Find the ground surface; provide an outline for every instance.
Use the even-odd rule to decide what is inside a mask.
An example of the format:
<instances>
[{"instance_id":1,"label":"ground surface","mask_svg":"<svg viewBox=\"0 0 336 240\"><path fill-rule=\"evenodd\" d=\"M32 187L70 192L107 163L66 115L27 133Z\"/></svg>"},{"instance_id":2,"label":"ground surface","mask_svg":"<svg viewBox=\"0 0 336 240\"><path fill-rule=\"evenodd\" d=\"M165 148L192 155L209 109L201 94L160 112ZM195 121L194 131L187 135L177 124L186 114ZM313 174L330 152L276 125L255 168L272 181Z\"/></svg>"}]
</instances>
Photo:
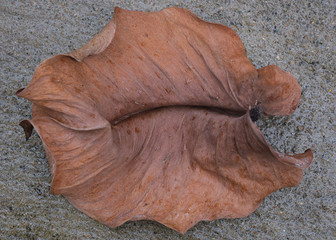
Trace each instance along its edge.
<instances>
[{"instance_id":1,"label":"ground surface","mask_svg":"<svg viewBox=\"0 0 336 240\"><path fill-rule=\"evenodd\" d=\"M246 1L211 1L207 0L183 1L122 1L112 0L98 1L54 1L38 0L34 1L0 0L0 112L1 139L0 144L0 239L336 239L336 178L335 166L336 154L336 118L335 109L336 81L335 77L336 55L336 2L332 0L326 1ZM203 19L228 25L238 33L246 47L248 56L257 68L271 64L275 64L293 74L301 85L303 94L300 105L295 114L287 117L262 118L258 123L271 145L281 152L297 153L311 147L316 155L313 163L305 172L304 178L299 187L280 190L267 197L259 209L248 217L241 219L229 220L225 219L199 223L183 236L157 223L149 221L129 222L116 229L111 229L91 219L71 206L62 196L54 196L49 193L50 179L50 172L41 142L36 133L26 143L22 129L17 125L21 119L30 118L31 106L29 102L15 96L16 90L26 86L30 81L34 70L39 63L50 56L71 51L85 43L94 35L111 19L115 5L132 10L153 11L170 6L178 6L190 9Z\"/></svg>"}]
</instances>

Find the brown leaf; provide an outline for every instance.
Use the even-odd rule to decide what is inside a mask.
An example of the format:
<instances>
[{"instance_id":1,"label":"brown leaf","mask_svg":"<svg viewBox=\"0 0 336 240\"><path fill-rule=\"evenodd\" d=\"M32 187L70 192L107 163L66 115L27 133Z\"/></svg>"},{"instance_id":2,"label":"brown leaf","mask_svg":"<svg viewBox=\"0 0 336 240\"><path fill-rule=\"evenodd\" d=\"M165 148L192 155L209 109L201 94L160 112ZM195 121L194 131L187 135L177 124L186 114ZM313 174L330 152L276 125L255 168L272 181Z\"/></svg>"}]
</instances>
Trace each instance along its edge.
<instances>
[{"instance_id":1,"label":"brown leaf","mask_svg":"<svg viewBox=\"0 0 336 240\"><path fill-rule=\"evenodd\" d=\"M179 8L170 8L151 13L129 11L116 8L114 18L95 38L82 48L66 55L59 55L46 60L36 69L33 79L26 89L18 91L17 95L33 102L33 120L24 120L22 124L29 138L33 126L42 139L50 165L52 176L51 193L64 195L74 206L95 219L115 228L128 220L151 219L183 233L199 221L221 218L235 218L247 216L259 206L265 196L280 188L298 185L302 179L303 169L309 166L313 157L311 150L293 157L276 152L266 141L262 133L251 120L250 111L257 116L260 108L266 115L284 115L293 113L300 100L300 88L294 77L275 66L270 66L256 70L246 56L243 44L235 32L228 27L203 21L187 10Z\"/></svg>"}]
</instances>

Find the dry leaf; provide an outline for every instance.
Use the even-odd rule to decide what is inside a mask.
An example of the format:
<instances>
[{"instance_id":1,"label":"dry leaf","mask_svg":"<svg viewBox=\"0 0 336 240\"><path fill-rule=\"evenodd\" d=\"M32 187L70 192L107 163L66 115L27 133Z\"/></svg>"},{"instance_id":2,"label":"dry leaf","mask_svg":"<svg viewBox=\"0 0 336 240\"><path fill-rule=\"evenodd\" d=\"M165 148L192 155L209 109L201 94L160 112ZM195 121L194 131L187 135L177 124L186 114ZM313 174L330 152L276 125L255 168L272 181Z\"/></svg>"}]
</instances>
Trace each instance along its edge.
<instances>
[{"instance_id":1,"label":"dry leaf","mask_svg":"<svg viewBox=\"0 0 336 240\"><path fill-rule=\"evenodd\" d=\"M303 171L312 161L313 155L310 150L292 157L276 152L266 141L263 135L251 119L250 112L257 113L259 108L265 115L285 115L293 113L297 106L301 95L299 85L293 76L275 66L269 66L256 70L246 56L244 46L235 32L228 27L203 21L187 10L179 8L170 8L151 13L123 10L116 7L114 18L93 40L78 50L66 55L58 55L45 61L36 69L33 79L27 88L18 91L17 95L33 102L33 118L20 122L29 138L33 127L41 137L50 165L52 176L51 193L64 195L75 207L97 220L112 227L118 226L129 220L149 219L157 221L182 233L201 220L211 220L221 218L237 218L247 216L259 206L265 196L278 189L298 185L302 179Z\"/></svg>"}]
</instances>

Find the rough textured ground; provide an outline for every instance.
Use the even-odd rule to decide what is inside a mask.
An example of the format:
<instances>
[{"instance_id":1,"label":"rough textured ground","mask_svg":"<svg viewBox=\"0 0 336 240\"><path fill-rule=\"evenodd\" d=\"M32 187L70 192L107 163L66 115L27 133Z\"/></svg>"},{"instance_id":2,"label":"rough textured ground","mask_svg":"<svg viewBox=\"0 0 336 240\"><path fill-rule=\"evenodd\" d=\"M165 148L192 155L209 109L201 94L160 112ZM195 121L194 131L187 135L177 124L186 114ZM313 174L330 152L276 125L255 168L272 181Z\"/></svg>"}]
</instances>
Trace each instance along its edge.
<instances>
[{"instance_id":1,"label":"rough textured ground","mask_svg":"<svg viewBox=\"0 0 336 240\"><path fill-rule=\"evenodd\" d=\"M336 55L336 2L332 0L326 1L247 1L211 1L207 0L183 1L119 1L108 0L96 2L88 0L81 1L39 0L34 1L0 0L0 108L1 112L0 119L0 239L336 239L336 174L335 170L336 150L336 118L335 109L336 81L335 77ZM224 24L233 28L240 36L246 47L248 55L257 68L271 64L275 64L293 74L298 80L302 88L303 96L298 110L292 116L264 118L257 122L271 144L279 151L290 153L301 152L308 147L312 148L315 154L314 162L306 172L300 187L280 190L268 196L258 210L246 218L230 220L225 219L199 223L183 236L157 223L149 221L129 222L116 229L111 229L93 220L75 209L61 196L49 195L50 176L49 169L41 142L36 133L27 143L18 124L21 119L30 117L31 107L29 102L18 98L14 95L17 89L24 87L30 82L34 70L41 61L53 55L70 51L83 45L110 20L115 6L133 10L154 11L170 6L178 6L190 9L203 19Z\"/></svg>"}]
</instances>

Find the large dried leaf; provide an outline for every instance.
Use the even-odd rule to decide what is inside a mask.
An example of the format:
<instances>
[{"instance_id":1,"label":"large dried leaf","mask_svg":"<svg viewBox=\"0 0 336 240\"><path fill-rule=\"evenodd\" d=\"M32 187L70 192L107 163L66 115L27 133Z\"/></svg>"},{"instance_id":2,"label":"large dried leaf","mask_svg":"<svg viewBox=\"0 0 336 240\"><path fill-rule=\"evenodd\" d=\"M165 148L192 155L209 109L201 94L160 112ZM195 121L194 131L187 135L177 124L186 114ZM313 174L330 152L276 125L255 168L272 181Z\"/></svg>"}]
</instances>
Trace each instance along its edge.
<instances>
[{"instance_id":1,"label":"large dried leaf","mask_svg":"<svg viewBox=\"0 0 336 240\"><path fill-rule=\"evenodd\" d=\"M241 41L235 32L227 27L202 21L190 12L179 8L169 8L155 13L134 12L116 8L114 18L95 38L82 48L67 55L58 55L43 62L36 70L31 83L23 90L18 91L18 95L33 102L33 119L20 122L29 138L33 126L41 137L48 157L53 178L50 192L64 195L73 205L90 216L112 227L116 227L129 220L152 219L183 233L199 221L221 218L234 218L247 216L257 208L265 196L280 188L298 185L302 178L303 169L309 166L313 156L310 150L294 156L281 154L272 149L251 119L249 110L259 108L267 115L284 115L292 113L297 107L300 97L300 88L294 77L275 66L270 66L257 70L247 58Z\"/></svg>"}]
</instances>

